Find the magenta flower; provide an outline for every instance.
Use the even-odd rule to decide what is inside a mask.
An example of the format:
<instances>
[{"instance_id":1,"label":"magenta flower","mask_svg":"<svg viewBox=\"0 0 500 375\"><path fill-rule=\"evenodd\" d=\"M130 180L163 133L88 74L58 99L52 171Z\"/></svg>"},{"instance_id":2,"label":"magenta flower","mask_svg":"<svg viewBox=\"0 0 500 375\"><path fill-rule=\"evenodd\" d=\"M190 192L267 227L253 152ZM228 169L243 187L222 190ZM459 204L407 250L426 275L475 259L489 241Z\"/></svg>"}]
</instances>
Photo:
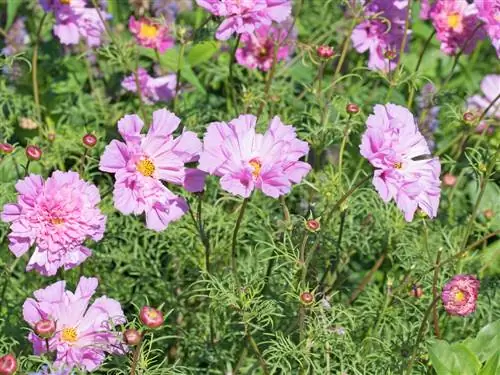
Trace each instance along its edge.
<instances>
[{"instance_id":1,"label":"magenta flower","mask_svg":"<svg viewBox=\"0 0 500 375\"><path fill-rule=\"evenodd\" d=\"M121 335L113 330L115 326L126 322L122 309L119 302L104 296L97 298L91 306L88 305L98 285L98 279L81 277L74 293L66 290L66 281L59 281L33 293L35 298L28 298L23 304L23 318L33 328L39 320L50 319L56 322L56 331L54 336L48 340L49 352L55 352L56 358L54 363L55 367L65 367L69 369L76 367L89 371L97 369L104 361L106 353L123 354L124 350L120 347ZM47 341L32 332L28 334L28 340L33 344L34 354L39 355L47 352Z\"/></svg>"},{"instance_id":2,"label":"magenta flower","mask_svg":"<svg viewBox=\"0 0 500 375\"><path fill-rule=\"evenodd\" d=\"M455 55L463 48L465 54L469 54L474 50L478 40L484 38L485 34L483 26L476 30L480 22L477 8L474 3L469 4L466 0L437 0L430 8L428 13L436 30L436 37L441 43L441 50L448 55Z\"/></svg>"},{"instance_id":3,"label":"magenta flower","mask_svg":"<svg viewBox=\"0 0 500 375\"><path fill-rule=\"evenodd\" d=\"M4 42L5 42L5 47L1 51L2 54L6 56L11 56L23 52L30 40L29 36L26 30L24 17L20 17L14 22L7 32Z\"/></svg>"},{"instance_id":4,"label":"magenta flower","mask_svg":"<svg viewBox=\"0 0 500 375\"><path fill-rule=\"evenodd\" d=\"M252 33L256 29L263 25L271 25L272 21L279 23L283 22L290 16L292 7L290 0L196 0L197 4L216 16L225 18L219 27L216 32L216 38L220 40L226 40L230 38L232 34Z\"/></svg>"},{"instance_id":5,"label":"magenta flower","mask_svg":"<svg viewBox=\"0 0 500 375\"><path fill-rule=\"evenodd\" d=\"M158 23L148 19L144 18L137 20L133 17L130 17L129 22L129 30L135 37L138 44L144 47L158 50L161 53L174 46L174 39L170 36L170 32L167 26Z\"/></svg>"},{"instance_id":6,"label":"magenta flower","mask_svg":"<svg viewBox=\"0 0 500 375\"><path fill-rule=\"evenodd\" d=\"M165 76L154 78L148 74L146 70L142 68L138 68L138 79L141 92L141 96L145 104L152 104L158 102L167 102L174 98L176 94L176 74L169 74ZM124 78L121 85L125 89L132 92L137 92L136 78L134 73L133 74Z\"/></svg>"},{"instance_id":7,"label":"magenta flower","mask_svg":"<svg viewBox=\"0 0 500 375\"><path fill-rule=\"evenodd\" d=\"M2 221L11 223L10 227L11 232L8 236L10 242L9 248L16 257L20 257L28 251L31 246L35 245L34 251L25 270L29 271L34 269L45 276L55 275L59 267L63 267L67 270L73 268L83 262L91 254L91 250L84 246L84 242L89 239L96 241L102 239L105 228L106 219L97 206L100 201L99 191L95 186L80 179L79 175L74 172L66 172L56 171L45 181L38 175L31 175L15 184L18 195L17 203L5 205L1 217Z\"/></svg>"},{"instance_id":8,"label":"magenta flower","mask_svg":"<svg viewBox=\"0 0 500 375\"><path fill-rule=\"evenodd\" d=\"M97 10L93 8L86 8L86 0L39 0L44 10L48 12L51 11L55 14L56 23L54 26L54 33L59 39L62 44L69 45L74 45L79 43L80 39L84 39L89 47L98 47L101 43L101 38L105 28ZM109 14L102 10L100 10L102 17L106 19L111 17Z\"/></svg>"},{"instance_id":9,"label":"magenta flower","mask_svg":"<svg viewBox=\"0 0 500 375\"><path fill-rule=\"evenodd\" d=\"M480 1L476 1L475 3L478 9L478 16L485 24L486 31L488 35L491 40L494 47L496 49L497 55L500 59L500 0L484 0Z\"/></svg>"},{"instance_id":10,"label":"magenta flower","mask_svg":"<svg viewBox=\"0 0 500 375\"><path fill-rule=\"evenodd\" d=\"M500 75L496 74L492 74L484 77L482 81L480 86L484 96L479 95L475 95L468 99L468 107L474 109L479 112L484 111L495 99L500 93ZM486 115L489 117L500 119L500 102L496 102L488 111Z\"/></svg>"},{"instance_id":11,"label":"magenta flower","mask_svg":"<svg viewBox=\"0 0 500 375\"><path fill-rule=\"evenodd\" d=\"M367 130L363 135L360 147L361 154L376 168L374 174L373 183L378 193L385 202L394 199L399 209L403 211L407 221L411 221L418 207L431 218L436 216L440 198L440 164L438 158L414 160L416 158L431 154L425 139L419 131L414 118L410 111L404 107L392 104L374 106L374 113L367 118Z\"/></svg>"},{"instance_id":12,"label":"magenta flower","mask_svg":"<svg viewBox=\"0 0 500 375\"><path fill-rule=\"evenodd\" d=\"M444 287L441 296L445 310L451 315L466 316L474 312L476 308L476 301L477 301L480 284L479 280L473 276L469 275L455 275Z\"/></svg>"},{"instance_id":13,"label":"magenta flower","mask_svg":"<svg viewBox=\"0 0 500 375\"><path fill-rule=\"evenodd\" d=\"M186 168L184 164L196 161L201 150L201 143L194 132L185 131L177 138L173 138L173 133L180 123L180 119L165 109L154 111L152 124L147 134L141 134L144 123L137 115L126 115L118 123L118 129L125 142L114 140L107 146L100 162L100 170L107 172L114 173L116 179L113 196L115 208L124 214L146 214L146 227L158 231L165 229L170 222L179 219L188 209L187 204L184 199L176 195L163 185L163 181L183 186L187 190L191 192L202 191L204 186L204 173L198 170Z\"/></svg>"},{"instance_id":14,"label":"magenta flower","mask_svg":"<svg viewBox=\"0 0 500 375\"><path fill-rule=\"evenodd\" d=\"M309 148L307 143L296 138L295 128L283 124L279 117L274 117L271 122L269 128L265 134L259 134L255 131L256 117L252 115L242 115L227 124L223 122L218 122L210 124L205 135L203 149L199 163L199 169L221 177L221 187L230 193L247 198L255 188L262 190L264 194L275 198L289 192L293 183L298 183L312 169L309 164L298 160L309 152Z\"/></svg>"},{"instance_id":15,"label":"magenta flower","mask_svg":"<svg viewBox=\"0 0 500 375\"><path fill-rule=\"evenodd\" d=\"M365 20L358 24L353 31L351 38L354 47L359 53L369 52L368 68L374 70L379 70L387 72L396 68L401 46L401 43L405 33L405 22L408 9L407 1L397 1L375 0L368 3L364 10Z\"/></svg>"},{"instance_id":16,"label":"magenta flower","mask_svg":"<svg viewBox=\"0 0 500 375\"><path fill-rule=\"evenodd\" d=\"M252 33L246 33L242 34L241 39L243 46L237 49L236 56L238 63L251 69L259 69L263 71L268 71L271 67L273 62L275 43L280 43L277 53L277 61L287 60L293 51L292 40L296 38L296 33L292 30L288 33L291 24L286 22L281 25L276 26L272 25L269 26L265 25L259 27Z\"/></svg>"}]
</instances>

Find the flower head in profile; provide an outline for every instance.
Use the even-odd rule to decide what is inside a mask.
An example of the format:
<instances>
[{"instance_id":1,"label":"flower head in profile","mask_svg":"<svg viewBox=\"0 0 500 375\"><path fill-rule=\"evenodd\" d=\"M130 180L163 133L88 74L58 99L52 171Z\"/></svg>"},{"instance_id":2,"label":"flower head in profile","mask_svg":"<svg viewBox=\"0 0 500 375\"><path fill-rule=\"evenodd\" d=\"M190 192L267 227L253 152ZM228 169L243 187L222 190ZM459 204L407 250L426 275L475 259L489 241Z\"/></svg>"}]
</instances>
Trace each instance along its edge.
<instances>
[{"instance_id":1,"label":"flower head in profile","mask_svg":"<svg viewBox=\"0 0 500 375\"><path fill-rule=\"evenodd\" d=\"M445 310L451 315L466 316L474 312L476 308L476 303L478 296L480 284L479 280L473 276L469 275L455 275L444 287L441 296Z\"/></svg>"},{"instance_id":2,"label":"flower head in profile","mask_svg":"<svg viewBox=\"0 0 500 375\"><path fill-rule=\"evenodd\" d=\"M139 45L148 48L156 49L159 53L163 53L168 49L174 47L174 39L170 36L170 31L168 27L152 20L144 18L137 20L133 17L130 17L129 22L129 30L135 37Z\"/></svg>"},{"instance_id":3,"label":"flower head in profile","mask_svg":"<svg viewBox=\"0 0 500 375\"><path fill-rule=\"evenodd\" d=\"M136 115L126 115L118 123L118 130L125 142L114 140L106 147L100 161L100 170L115 174L115 182L113 195L115 208L124 214L146 215L146 227L158 231L165 229L170 222L179 219L188 209L187 204L184 199L176 195L163 185L163 181L183 186L187 190L193 192L202 191L204 186L204 174L198 170L185 167L185 163L197 161L202 145L196 134L190 131L184 131L179 137L174 138L173 133L179 125L180 119L165 109L153 111L153 122L146 135L140 133L145 123Z\"/></svg>"},{"instance_id":4,"label":"flower head in profile","mask_svg":"<svg viewBox=\"0 0 500 375\"><path fill-rule=\"evenodd\" d=\"M263 25L269 26L273 21L279 23L283 22L290 16L292 7L290 0L196 0L197 4L212 14L219 17L225 18L216 32L216 38L220 40L226 40L230 38L232 34L252 33L257 28Z\"/></svg>"},{"instance_id":5,"label":"flower head in profile","mask_svg":"<svg viewBox=\"0 0 500 375\"><path fill-rule=\"evenodd\" d=\"M389 71L396 68L402 42L405 32L405 23L408 10L408 5L407 1L397 1L375 0L369 2L364 9L365 19L354 28L351 38L355 49L360 53L369 52L368 68L374 70Z\"/></svg>"},{"instance_id":6,"label":"flower head in profile","mask_svg":"<svg viewBox=\"0 0 500 375\"><path fill-rule=\"evenodd\" d=\"M238 63L251 69L259 69L263 71L268 71L271 67L273 63L275 44L279 42L279 47L276 56L277 61L287 60L293 51L293 41L296 37L296 32L290 29L290 22L285 22L280 25L264 25L259 27L252 33L246 33L241 35L241 42L242 46L236 50L236 58Z\"/></svg>"},{"instance_id":7,"label":"flower head in profile","mask_svg":"<svg viewBox=\"0 0 500 375\"><path fill-rule=\"evenodd\" d=\"M410 111L404 107L392 104L374 106L374 113L367 118L367 129L363 135L360 147L361 153L375 168L373 183L378 193L385 202L394 199L399 209L403 211L406 220L411 222L418 207L431 218L436 216L440 198L440 164L437 158L428 158L422 159L422 157L431 154L425 139L418 129L414 118Z\"/></svg>"},{"instance_id":8,"label":"flower head in profile","mask_svg":"<svg viewBox=\"0 0 500 375\"><path fill-rule=\"evenodd\" d=\"M276 198L281 195L287 194L291 189L292 184L300 182L311 169L309 164L298 160L309 152L309 148L307 143L298 139L292 126L284 125L278 116L273 118L265 134L255 133L256 117L252 115L242 115L228 123L218 122L209 125L204 138L203 152L200 157L199 169L221 177L221 185L223 189L233 194L248 198L254 189L260 189L264 194Z\"/></svg>"},{"instance_id":9,"label":"flower head in profile","mask_svg":"<svg viewBox=\"0 0 500 375\"><path fill-rule=\"evenodd\" d=\"M470 4L465 0L437 0L430 8L428 14L436 31L436 37L441 43L441 50L448 55L454 55L463 49L463 53L468 54L474 50L477 42L485 36L484 27L479 27L480 23L478 16L478 10L474 2Z\"/></svg>"},{"instance_id":10,"label":"flower head in profile","mask_svg":"<svg viewBox=\"0 0 500 375\"><path fill-rule=\"evenodd\" d=\"M5 205L1 217L2 221L10 223L9 248L16 257L23 256L34 244L34 251L27 265L27 271L34 270L46 276L55 275L59 268L70 269L80 264L91 254L91 250L84 246L84 242L89 239L96 241L102 239L105 227L106 218L97 206L100 201L99 191L95 186L82 180L77 173L56 171L45 182L41 176L32 174L16 184L18 195L17 203Z\"/></svg>"},{"instance_id":11,"label":"flower head in profile","mask_svg":"<svg viewBox=\"0 0 500 375\"><path fill-rule=\"evenodd\" d=\"M138 68L137 75L142 98L145 104L152 104L158 102L167 102L174 98L176 91L176 74L169 74L165 76L154 78L148 74L146 70L142 68ZM124 89L131 92L137 92L137 83L135 74L133 74L124 78L121 84Z\"/></svg>"},{"instance_id":12,"label":"flower head in profile","mask_svg":"<svg viewBox=\"0 0 500 375\"><path fill-rule=\"evenodd\" d=\"M30 38L26 30L25 21L24 17L20 17L14 22L7 32L4 40L5 46L1 51L3 55L8 56L16 55L24 50L29 42Z\"/></svg>"},{"instance_id":13,"label":"flower head in profile","mask_svg":"<svg viewBox=\"0 0 500 375\"><path fill-rule=\"evenodd\" d=\"M486 31L497 53L497 55L500 59L500 0L484 0L480 1L476 1L475 3L478 9L478 18L484 22L485 24Z\"/></svg>"},{"instance_id":14,"label":"flower head in profile","mask_svg":"<svg viewBox=\"0 0 500 375\"><path fill-rule=\"evenodd\" d=\"M113 330L116 325L124 324L126 320L119 302L104 296L98 298L89 306L92 297L98 285L98 279L81 277L74 293L66 289L66 281L59 281L44 288L34 292L34 298L28 298L23 304L23 318L33 328L41 319L52 319L56 324L56 334L51 338L46 340L40 337L33 332L29 333L28 339L33 345L35 355L40 355L47 352L47 342L49 352L55 352L56 358L54 364L56 368L71 369L75 367L89 371L97 369L103 362L107 353L122 354L123 351L120 346L121 338L119 334Z\"/></svg>"},{"instance_id":15,"label":"flower head in profile","mask_svg":"<svg viewBox=\"0 0 500 375\"><path fill-rule=\"evenodd\" d=\"M480 85L483 95L475 95L468 99L467 103L469 108L481 112L487 109L490 105L500 93L500 74L491 74L484 77ZM500 119L500 101L497 101L488 111L486 114L487 117Z\"/></svg>"}]
</instances>

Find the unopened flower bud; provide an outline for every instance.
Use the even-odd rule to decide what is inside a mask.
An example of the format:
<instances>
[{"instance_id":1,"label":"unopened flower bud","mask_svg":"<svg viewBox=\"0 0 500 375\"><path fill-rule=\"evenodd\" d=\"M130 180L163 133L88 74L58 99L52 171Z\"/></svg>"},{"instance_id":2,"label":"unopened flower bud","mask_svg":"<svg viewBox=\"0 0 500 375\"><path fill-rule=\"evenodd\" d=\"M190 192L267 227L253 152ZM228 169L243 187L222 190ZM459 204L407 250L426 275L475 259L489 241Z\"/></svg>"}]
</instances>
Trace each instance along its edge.
<instances>
[{"instance_id":1,"label":"unopened flower bud","mask_svg":"<svg viewBox=\"0 0 500 375\"><path fill-rule=\"evenodd\" d=\"M54 132L50 132L47 134L47 138L50 142L54 142L56 138L56 134Z\"/></svg>"},{"instance_id":2,"label":"unopened flower bud","mask_svg":"<svg viewBox=\"0 0 500 375\"><path fill-rule=\"evenodd\" d=\"M346 107L346 112L349 114L353 115L359 113L360 109L359 106L353 103L348 103Z\"/></svg>"},{"instance_id":3,"label":"unopened flower bud","mask_svg":"<svg viewBox=\"0 0 500 375\"><path fill-rule=\"evenodd\" d=\"M6 354L8 355L1 356L0 359L0 375L11 375L15 373L17 369L17 363L16 359L13 354Z\"/></svg>"},{"instance_id":4,"label":"unopened flower bud","mask_svg":"<svg viewBox=\"0 0 500 375\"><path fill-rule=\"evenodd\" d=\"M26 155L29 160L36 161L40 160L42 156L42 151L38 146L32 145L28 145L26 148L25 153L26 151Z\"/></svg>"},{"instance_id":5,"label":"unopened flower bud","mask_svg":"<svg viewBox=\"0 0 500 375\"><path fill-rule=\"evenodd\" d=\"M92 148L96 145L97 141L97 139L95 135L89 133L84 136L83 136L82 140L83 144L87 147Z\"/></svg>"},{"instance_id":6,"label":"unopened flower bud","mask_svg":"<svg viewBox=\"0 0 500 375\"><path fill-rule=\"evenodd\" d=\"M314 297L312 293L308 292L302 292L300 295L300 299L303 304L308 305L309 305L314 302Z\"/></svg>"},{"instance_id":7,"label":"unopened flower bud","mask_svg":"<svg viewBox=\"0 0 500 375\"><path fill-rule=\"evenodd\" d=\"M146 326L150 328L157 328L161 326L164 322L164 317L162 312L149 306L145 306L141 308L139 316L140 321Z\"/></svg>"},{"instance_id":8,"label":"unopened flower bud","mask_svg":"<svg viewBox=\"0 0 500 375\"><path fill-rule=\"evenodd\" d=\"M54 334L56 330L56 322L50 319L43 319L39 321L35 324L35 325L34 331L39 337L48 339L49 338L53 337Z\"/></svg>"},{"instance_id":9,"label":"unopened flower bud","mask_svg":"<svg viewBox=\"0 0 500 375\"><path fill-rule=\"evenodd\" d=\"M325 45L321 45L317 47L316 51L318 56L324 59L327 59L332 57L335 53L333 48L329 46Z\"/></svg>"},{"instance_id":10,"label":"unopened flower bud","mask_svg":"<svg viewBox=\"0 0 500 375\"><path fill-rule=\"evenodd\" d=\"M421 287L417 285L413 285L411 291L410 290L410 295L416 298L421 298L423 295L423 291Z\"/></svg>"},{"instance_id":11,"label":"unopened flower bud","mask_svg":"<svg viewBox=\"0 0 500 375\"><path fill-rule=\"evenodd\" d=\"M142 335L141 334L138 330L134 329L128 329L123 333L124 341L125 343L132 346L136 345L140 343L142 339Z\"/></svg>"},{"instance_id":12,"label":"unopened flower bud","mask_svg":"<svg viewBox=\"0 0 500 375\"><path fill-rule=\"evenodd\" d=\"M457 181L457 177L450 173L446 173L443 177L443 181L444 185L452 187L453 185L454 187Z\"/></svg>"},{"instance_id":13,"label":"unopened flower bud","mask_svg":"<svg viewBox=\"0 0 500 375\"><path fill-rule=\"evenodd\" d=\"M476 117L475 116L472 112L465 112L463 115L463 121L470 124L470 123L474 122L474 121Z\"/></svg>"},{"instance_id":14,"label":"unopened flower bud","mask_svg":"<svg viewBox=\"0 0 500 375\"><path fill-rule=\"evenodd\" d=\"M306 220L305 225L306 229L311 232L317 232L319 231L321 227L320 222L318 219L308 219L310 220Z\"/></svg>"},{"instance_id":15,"label":"unopened flower bud","mask_svg":"<svg viewBox=\"0 0 500 375\"><path fill-rule=\"evenodd\" d=\"M488 220L491 220L495 215L494 211L490 208L489 208L483 211L483 213L484 217Z\"/></svg>"},{"instance_id":16,"label":"unopened flower bud","mask_svg":"<svg viewBox=\"0 0 500 375\"><path fill-rule=\"evenodd\" d=\"M395 50L388 50L384 52L384 57L389 60L394 60L397 56L397 54Z\"/></svg>"},{"instance_id":17,"label":"unopened flower bud","mask_svg":"<svg viewBox=\"0 0 500 375\"><path fill-rule=\"evenodd\" d=\"M14 148L13 146L7 143L0 143L0 152L5 154L9 154L13 152Z\"/></svg>"}]
</instances>

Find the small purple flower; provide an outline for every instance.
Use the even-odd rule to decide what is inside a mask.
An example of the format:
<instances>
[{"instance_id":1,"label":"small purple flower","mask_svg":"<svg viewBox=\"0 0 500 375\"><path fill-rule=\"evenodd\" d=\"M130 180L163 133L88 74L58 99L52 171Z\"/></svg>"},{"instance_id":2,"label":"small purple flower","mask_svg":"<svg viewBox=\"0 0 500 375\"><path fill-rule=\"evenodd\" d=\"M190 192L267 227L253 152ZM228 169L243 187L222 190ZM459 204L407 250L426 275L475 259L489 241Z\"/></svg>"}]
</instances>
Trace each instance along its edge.
<instances>
[{"instance_id":1,"label":"small purple flower","mask_svg":"<svg viewBox=\"0 0 500 375\"><path fill-rule=\"evenodd\" d=\"M30 39L26 30L24 16L16 20L9 29L6 36L4 40L5 46L1 52L6 56L10 56L15 55L24 51Z\"/></svg>"},{"instance_id":2,"label":"small purple flower","mask_svg":"<svg viewBox=\"0 0 500 375\"><path fill-rule=\"evenodd\" d=\"M158 102L168 102L176 95L176 74L169 74L165 76L154 78L149 75L145 69L139 67L138 72L138 79L143 101L147 104L152 104ZM127 90L133 92L137 92L136 78L134 73L132 75L125 77L122 83L122 87Z\"/></svg>"},{"instance_id":3,"label":"small purple flower","mask_svg":"<svg viewBox=\"0 0 500 375\"><path fill-rule=\"evenodd\" d=\"M475 311L480 284L479 280L473 276L469 275L455 275L444 287L441 296L445 310L451 315L464 316L469 315Z\"/></svg>"}]
</instances>

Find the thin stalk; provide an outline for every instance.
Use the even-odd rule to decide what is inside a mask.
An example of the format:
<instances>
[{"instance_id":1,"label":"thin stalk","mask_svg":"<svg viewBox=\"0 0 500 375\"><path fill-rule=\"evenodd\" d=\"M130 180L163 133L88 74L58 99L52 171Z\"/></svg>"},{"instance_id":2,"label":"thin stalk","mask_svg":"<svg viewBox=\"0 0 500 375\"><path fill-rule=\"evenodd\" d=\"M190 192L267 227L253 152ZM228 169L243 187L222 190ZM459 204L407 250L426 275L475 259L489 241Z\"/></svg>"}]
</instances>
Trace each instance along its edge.
<instances>
[{"instance_id":1,"label":"thin stalk","mask_svg":"<svg viewBox=\"0 0 500 375\"><path fill-rule=\"evenodd\" d=\"M439 265L441 254L441 250L438 250L438 251L435 262L435 273L434 271L432 290L434 300L438 298L438 290L437 285L439 276L439 272L440 270ZM439 339L440 338L439 321L439 317L436 304L435 303L432 309L433 320L434 332L435 336Z\"/></svg>"},{"instance_id":2,"label":"thin stalk","mask_svg":"<svg viewBox=\"0 0 500 375\"><path fill-rule=\"evenodd\" d=\"M235 282L239 284L238 272L237 265L237 241L238 233L244 214L249 198L245 198L242 203L236 223L233 231L232 240L232 246L231 259L232 271Z\"/></svg>"},{"instance_id":3,"label":"thin stalk","mask_svg":"<svg viewBox=\"0 0 500 375\"><path fill-rule=\"evenodd\" d=\"M228 81L229 89L231 96L232 100L233 108L236 113L238 112L237 107L236 91L235 90L234 84L233 67L235 63L236 59L236 52L240 42L241 37L240 33L237 38L234 46L231 52L230 60L229 65L229 76Z\"/></svg>"},{"instance_id":4,"label":"thin stalk","mask_svg":"<svg viewBox=\"0 0 500 375\"><path fill-rule=\"evenodd\" d=\"M185 43L181 43L180 49L177 62L176 83L175 91L175 95L173 101L173 109L174 113L177 110L178 96L180 88L181 74L181 72L183 67L184 55L185 47Z\"/></svg>"},{"instance_id":5,"label":"thin stalk","mask_svg":"<svg viewBox=\"0 0 500 375\"><path fill-rule=\"evenodd\" d=\"M40 36L44 22L48 14L49 13L44 13L38 27L36 35L35 44L33 49L32 64L32 76L33 94L35 103L35 107L38 121L41 122L42 119L41 114L40 101L39 97L38 74L38 52L40 41Z\"/></svg>"},{"instance_id":6,"label":"thin stalk","mask_svg":"<svg viewBox=\"0 0 500 375\"><path fill-rule=\"evenodd\" d=\"M484 117L485 117L487 113L495 104L500 98L500 93L499 93L482 113L478 120L479 123Z\"/></svg>"},{"instance_id":7,"label":"thin stalk","mask_svg":"<svg viewBox=\"0 0 500 375\"><path fill-rule=\"evenodd\" d=\"M410 22L410 17L412 4L412 0L408 0L407 11L406 13L405 26L402 40L401 41L399 52L399 56L395 70L394 78L397 74L399 79L399 74L398 72L402 59L406 45L408 34L407 36Z\"/></svg>"},{"instance_id":8,"label":"thin stalk","mask_svg":"<svg viewBox=\"0 0 500 375\"><path fill-rule=\"evenodd\" d=\"M134 71L134 76L136 85L137 93L139 100L139 104L142 117L144 122L147 122L146 115L146 113L142 96L140 83L138 71L139 65L137 61L136 68Z\"/></svg>"},{"instance_id":9,"label":"thin stalk","mask_svg":"<svg viewBox=\"0 0 500 375\"><path fill-rule=\"evenodd\" d=\"M25 170L25 172L24 177L26 178L28 176L29 172L29 167L31 163L31 160L28 159L26 164L24 168Z\"/></svg>"},{"instance_id":10,"label":"thin stalk","mask_svg":"<svg viewBox=\"0 0 500 375\"><path fill-rule=\"evenodd\" d=\"M342 177L343 157L344 153L346 144L349 136L350 130L350 121L352 116L350 113L347 120L347 122L342 141L339 154L339 175L340 181L342 181Z\"/></svg>"},{"instance_id":11,"label":"thin stalk","mask_svg":"<svg viewBox=\"0 0 500 375\"><path fill-rule=\"evenodd\" d=\"M80 162L79 175L83 177L83 175L85 168L85 163L88 152L88 148L86 146L85 149L82 155Z\"/></svg>"},{"instance_id":12,"label":"thin stalk","mask_svg":"<svg viewBox=\"0 0 500 375\"><path fill-rule=\"evenodd\" d=\"M105 115L105 108L103 104L101 96L99 92L96 87L95 82L93 75L92 68L88 59L86 55L84 58L88 74L90 89L91 87L91 93L97 97L98 103L103 116Z\"/></svg>"},{"instance_id":13,"label":"thin stalk","mask_svg":"<svg viewBox=\"0 0 500 375\"><path fill-rule=\"evenodd\" d=\"M252 348L258 359L259 363L260 366L264 374L267 375L269 374L269 369L268 371L267 365L263 357L262 356L260 351L255 341L249 331L247 329L246 336Z\"/></svg>"},{"instance_id":14,"label":"thin stalk","mask_svg":"<svg viewBox=\"0 0 500 375\"><path fill-rule=\"evenodd\" d=\"M348 301L348 305L352 304L363 291L368 284L369 284L373 277L376 272L380 268L384 261L386 257L387 253L387 249L386 249L377 260L373 266L364 277L358 286L352 293Z\"/></svg>"},{"instance_id":15,"label":"thin stalk","mask_svg":"<svg viewBox=\"0 0 500 375\"><path fill-rule=\"evenodd\" d=\"M339 228L339 234L337 240L337 245L338 259L340 259L340 256L342 249L341 245L344 228L346 213L347 215L347 210L345 210L341 212L341 214ZM333 260L331 257L329 263L327 270L324 273L319 283L319 285L318 289L321 290L324 284L329 273L333 272ZM323 293L326 294L328 293Z\"/></svg>"},{"instance_id":16,"label":"thin stalk","mask_svg":"<svg viewBox=\"0 0 500 375\"><path fill-rule=\"evenodd\" d=\"M432 32L430 35L426 40L423 47L418 59L418 61L414 72L415 76L417 74L423 59L423 57L432 39L436 33L437 32L434 28ZM410 89L410 93L407 105L408 108L411 108L413 102L415 90L415 87L412 85Z\"/></svg>"},{"instance_id":17,"label":"thin stalk","mask_svg":"<svg viewBox=\"0 0 500 375\"><path fill-rule=\"evenodd\" d=\"M299 263L301 267L301 275L299 284L299 288L301 287L305 287L305 284L307 272L307 266L305 260L305 251L309 236L308 231L304 235L302 243L300 248L299 255ZM300 303L299 310L298 318L299 322L299 339L301 343L304 335L305 309L304 304Z\"/></svg>"},{"instance_id":18,"label":"thin stalk","mask_svg":"<svg viewBox=\"0 0 500 375\"><path fill-rule=\"evenodd\" d=\"M273 55L273 59L271 68L268 73L265 86L264 91L265 100L261 101L256 116L258 119L262 113L266 103L267 102L269 101L269 93L274 76L277 62L277 55L279 47L279 43L276 43L274 47Z\"/></svg>"},{"instance_id":19,"label":"thin stalk","mask_svg":"<svg viewBox=\"0 0 500 375\"><path fill-rule=\"evenodd\" d=\"M133 354L132 363L131 368L130 375L134 375L136 374L136 370L138 363L141 349L142 345L142 340L136 347Z\"/></svg>"}]
</instances>

